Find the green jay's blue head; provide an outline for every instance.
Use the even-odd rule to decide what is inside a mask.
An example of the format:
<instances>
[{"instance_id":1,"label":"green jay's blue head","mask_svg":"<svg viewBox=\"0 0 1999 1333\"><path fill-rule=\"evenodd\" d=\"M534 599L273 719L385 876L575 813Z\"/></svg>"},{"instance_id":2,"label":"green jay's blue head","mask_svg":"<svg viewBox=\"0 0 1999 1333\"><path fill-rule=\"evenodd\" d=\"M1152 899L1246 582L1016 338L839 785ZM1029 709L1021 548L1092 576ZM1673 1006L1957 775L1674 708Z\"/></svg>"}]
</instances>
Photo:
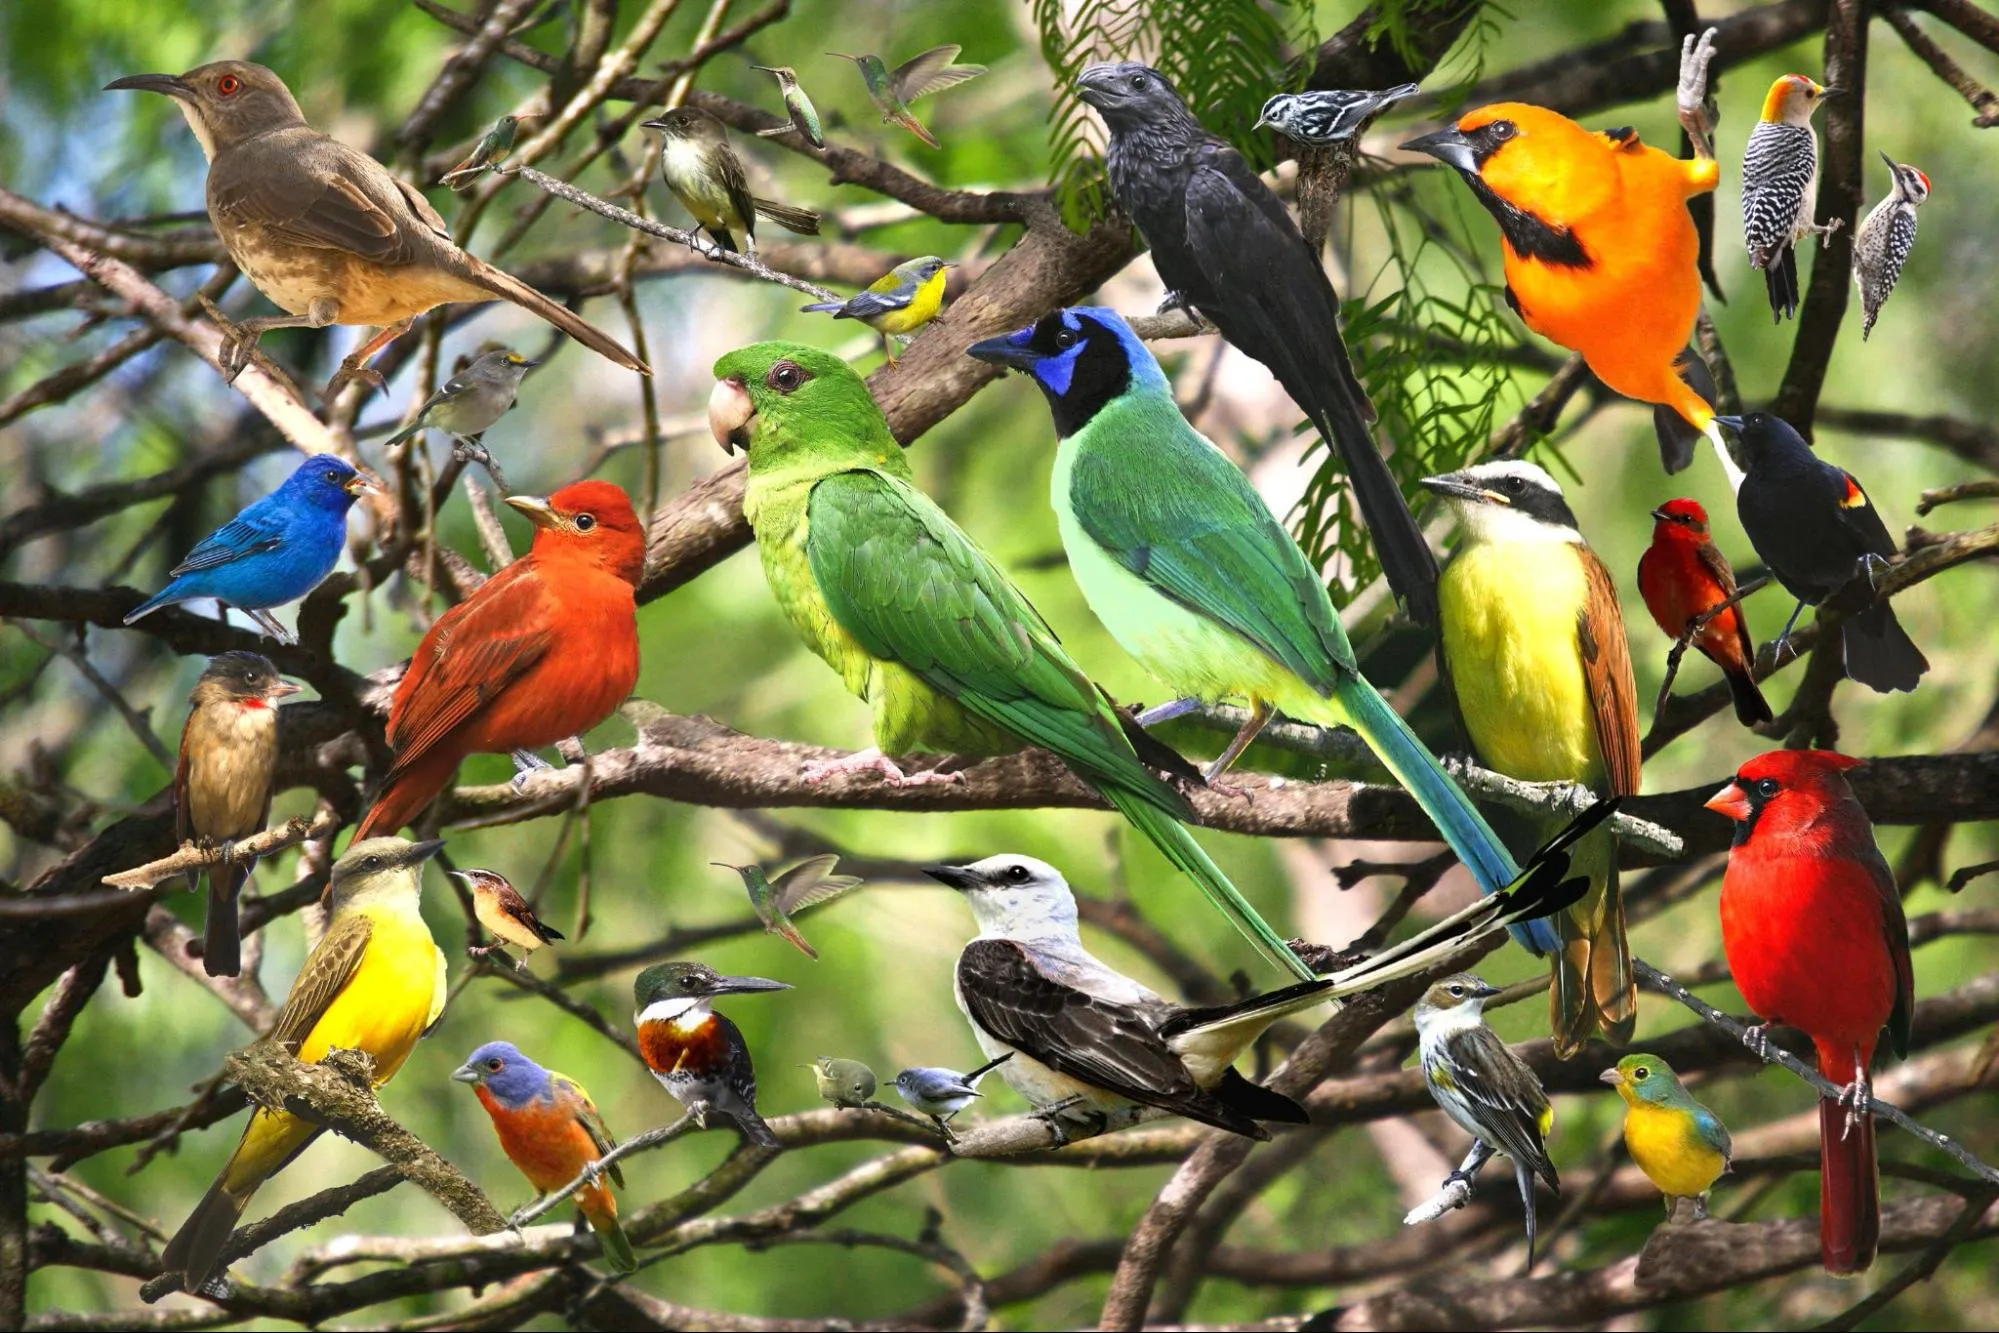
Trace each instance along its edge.
<instances>
[{"instance_id":1,"label":"green jay's blue head","mask_svg":"<svg viewBox=\"0 0 1999 1333\"><path fill-rule=\"evenodd\" d=\"M503 1041L493 1041L480 1046L452 1075L453 1080L484 1086L497 1102L509 1109L519 1110L530 1102L549 1096L550 1090L549 1072L524 1055L513 1044Z\"/></svg>"},{"instance_id":2,"label":"green jay's blue head","mask_svg":"<svg viewBox=\"0 0 1999 1333\"><path fill-rule=\"evenodd\" d=\"M1106 308L1079 307L1053 311L1030 327L974 344L967 351L974 358L1029 374L1047 396L1058 434L1066 438L1086 426L1102 409L1128 393L1170 393L1170 386L1156 359L1121 316Z\"/></svg>"}]
</instances>

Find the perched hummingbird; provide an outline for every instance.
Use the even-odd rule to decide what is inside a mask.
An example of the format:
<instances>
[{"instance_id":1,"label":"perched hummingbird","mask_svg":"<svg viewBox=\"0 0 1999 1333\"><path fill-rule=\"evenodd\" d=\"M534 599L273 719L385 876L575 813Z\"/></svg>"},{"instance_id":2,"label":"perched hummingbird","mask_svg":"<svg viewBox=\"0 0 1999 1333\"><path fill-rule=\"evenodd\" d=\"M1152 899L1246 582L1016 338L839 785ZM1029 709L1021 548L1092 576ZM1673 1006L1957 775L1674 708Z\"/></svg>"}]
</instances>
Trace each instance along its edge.
<instances>
[{"instance_id":1,"label":"perched hummingbird","mask_svg":"<svg viewBox=\"0 0 1999 1333\"><path fill-rule=\"evenodd\" d=\"M858 66L873 102L882 115L882 122L900 125L932 148L942 147L939 141L918 121L907 104L988 72L986 65L956 65L952 63L963 48L957 45L939 45L919 54L890 73L879 56L829 53L852 61Z\"/></svg>"},{"instance_id":2,"label":"perched hummingbird","mask_svg":"<svg viewBox=\"0 0 1999 1333\"><path fill-rule=\"evenodd\" d=\"M752 1061L741 1032L729 1019L711 1010L710 1003L716 996L790 989L786 983L757 978L722 976L704 965L691 962L673 962L647 967L635 980L637 1038L642 1058L664 1088L705 1128L709 1114L720 1112L734 1120L749 1144L774 1149L783 1146L755 1110L756 1087Z\"/></svg>"},{"instance_id":3,"label":"perched hummingbird","mask_svg":"<svg viewBox=\"0 0 1999 1333\"><path fill-rule=\"evenodd\" d=\"M863 1107L874 1097L877 1087L876 1075L868 1065L859 1061L822 1055L812 1064L819 1097L837 1108L854 1109Z\"/></svg>"},{"instance_id":4,"label":"perched hummingbird","mask_svg":"<svg viewBox=\"0 0 1999 1333\"><path fill-rule=\"evenodd\" d=\"M893 1083L901 1098L914 1109L930 1117L947 1137L952 1135L948 1122L981 1095L976 1087L983 1075L1014 1057L1015 1051L1007 1051L964 1075L945 1068L918 1067L902 1070Z\"/></svg>"},{"instance_id":5,"label":"perched hummingbird","mask_svg":"<svg viewBox=\"0 0 1999 1333\"><path fill-rule=\"evenodd\" d=\"M752 195L745 166L729 141L725 125L710 113L695 107L679 107L641 125L662 132L661 170L666 185L708 235L722 250L755 252L755 218L759 214L798 234L816 235L821 217L817 213ZM741 233L743 245L737 245L734 233Z\"/></svg>"},{"instance_id":6,"label":"perched hummingbird","mask_svg":"<svg viewBox=\"0 0 1999 1333\"><path fill-rule=\"evenodd\" d=\"M767 934L779 935L816 962L818 954L791 923L791 915L846 894L862 885L859 877L830 874L839 858L829 854L807 858L779 872L773 882L760 866L710 862L715 866L734 870L741 876L753 907Z\"/></svg>"},{"instance_id":7,"label":"perched hummingbird","mask_svg":"<svg viewBox=\"0 0 1999 1333\"><path fill-rule=\"evenodd\" d=\"M777 80L790 122L790 127L818 148L825 148L825 142L820 120L815 107L798 81L795 71L789 66L772 67L752 66L753 69L772 74ZM774 137L789 132L781 127L757 131L760 137Z\"/></svg>"},{"instance_id":8,"label":"perched hummingbird","mask_svg":"<svg viewBox=\"0 0 1999 1333\"><path fill-rule=\"evenodd\" d=\"M501 163L512 150L520 118L513 115L507 115L500 118L479 141L468 155L440 178L439 183L461 193L469 189L484 170Z\"/></svg>"},{"instance_id":9,"label":"perched hummingbird","mask_svg":"<svg viewBox=\"0 0 1999 1333\"><path fill-rule=\"evenodd\" d=\"M466 884L473 898L475 917L495 939L492 943L467 947L470 955L483 958L499 950L505 958L503 944L512 944L520 948L523 956L514 962L517 970L528 971L526 956L543 947L565 938L563 934L539 919L522 895L498 872L475 868L448 873Z\"/></svg>"}]
</instances>

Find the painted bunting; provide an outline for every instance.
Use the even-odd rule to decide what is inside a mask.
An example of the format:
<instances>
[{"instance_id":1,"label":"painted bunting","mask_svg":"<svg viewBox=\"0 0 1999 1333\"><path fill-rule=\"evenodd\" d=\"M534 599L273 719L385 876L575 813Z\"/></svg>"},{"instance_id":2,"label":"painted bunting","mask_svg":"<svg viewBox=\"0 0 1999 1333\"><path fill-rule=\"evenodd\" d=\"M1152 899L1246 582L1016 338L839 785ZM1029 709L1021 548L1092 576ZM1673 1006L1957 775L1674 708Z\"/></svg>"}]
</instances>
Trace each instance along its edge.
<instances>
[{"instance_id":1,"label":"painted bunting","mask_svg":"<svg viewBox=\"0 0 1999 1333\"><path fill-rule=\"evenodd\" d=\"M473 899L475 917L495 938L496 942L481 946L470 946L467 952L476 957L485 957L506 943L519 947L524 955L514 963L517 970L528 971L526 956L545 946L564 939L564 934L542 921L523 897L504 876L494 871L474 868L451 874L465 883Z\"/></svg>"},{"instance_id":2,"label":"painted bunting","mask_svg":"<svg viewBox=\"0 0 1999 1333\"><path fill-rule=\"evenodd\" d=\"M1720 900L1723 947L1735 984L1750 1009L1767 1023L1800 1028L1814 1043L1820 1073L1845 1088L1839 1100L1821 1100L1821 1262L1829 1273L1850 1274L1869 1268L1879 1239L1880 1217L1874 1125L1870 1110L1868 1069L1884 1028L1895 1053L1907 1055L1915 1000L1908 927L1892 871L1877 846L1868 816L1843 775L1863 761L1825 751L1777 750L1752 759L1706 805L1736 823ZM1753 1029L1750 1044L1761 1053L1764 1033Z\"/></svg>"},{"instance_id":3,"label":"painted bunting","mask_svg":"<svg viewBox=\"0 0 1999 1333\"><path fill-rule=\"evenodd\" d=\"M741 877L753 907L768 934L779 935L814 961L819 955L790 922L791 916L808 908L829 902L861 886L863 881L857 877L830 874L840 859L831 854L809 857L780 871L773 881L760 866L712 862L717 867L734 870Z\"/></svg>"},{"instance_id":4,"label":"painted bunting","mask_svg":"<svg viewBox=\"0 0 1999 1333\"><path fill-rule=\"evenodd\" d=\"M531 750L591 729L610 715L630 693L638 677L639 653L634 594L645 564L645 534L623 490L605 481L585 480L562 488L546 498L511 496L505 502L528 517L537 529L529 553L501 570L433 624L413 656L392 701L386 735L393 759L356 837L397 829L411 822L449 782L468 753L514 753L521 776L544 764Z\"/></svg>"},{"instance_id":5,"label":"painted bunting","mask_svg":"<svg viewBox=\"0 0 1999 1333\"><path fill-rule=\"evenodd\" d=\"M908 776L886 756L916 752L993 756L1036 744L1052 751L1199 885L1242 932L1302 981L1313 974L1240 894L1179 822L1192 814L1185 797L1154 773L1155 765L1193 779L1186 762L1131 723L1066 654L1045 622L987 555L916 487L907 461L860 376L834 355L796 344L766 342L732 352L716 363L710 427L725 450L748 449L745 507L773 594L809 647L837 670L850 690L873 703L876 749L807 770L807 781L845 772L873 771L890 783L953 781L953 775L931 772Z\"/></svg>"},{"instance_id":6,"label":"painted bunting","mask_svg":"<svg viewBox=\"0 0 1999 1333\"><path fill-rule=\"evenodd\" d=\"M1548 1097L1534 1071L1483 1021L1483 1004L1500 991L1471 973L1458 973L1433 983L1413 1009L1426 1087L1441 1109L1475 1140L1469 1154L1447 1180L1470 1181L1496 1151L1510 1158L1524 1209L1528 1271L1535 1260L1536 1222L1535 1177L1559 1196L1561 1183L1545 1148L1555 1115Z\"/></svg>"},{"instance_id":7,"label":"painted bunting","mask_svg":"<svg viewBox=\"0 0 1999 1333\"><path fill-rule=\"evenodd\" d=\"M174 785L178 835L182 840L222 846L262 830L267 823L277 759L278 721L276 702L301 688L283 679L269 659L247 651L232 651L212 657L191 695L191 709L182 734ZM236 976L241 968L237 904L241 889L251 872L252 862L210 867L203 958L204 971L210 976Z\"/></svg>"},{"instance_id":8,"label":"painted bunting","mask_svg":"<svg viewBox=\"0 0 1999 1333\"><path fill-rule=\"evenodd\" d=\"M374 1085L379 1088L393 1078L417 1042L436 1022L446 999L447 964L420 915L421 864L443 845L387 837L355 840L331 869L326 932L307 958L267 1039L280 1043L302 1063L318 1063L331 1049L359 1050L372 1057ZM291 1161L322 1131L288 1112L254 1109L237 1149L206 1195L162 1252L162 1271L181 1273L183 1290L196 1293L210 1280L235 1224L263 1182Z\"/></svg>"},{"instance_id":9,"label":"painted bunting","mask_svg":"<svg viewBox=\"0 0 1999 1333\"><path fill-rule=\"evenodd\" d=\"M942 45L926 50L890 72L881 58L874 54L852 55L836 52L828 53L855 62L864 81L870 98L882 117L882 123L900 125L933 149L942 145L916 117L907 104L986 73L987 66L974 64L958 65L953 63L963 47L956 45Z\"/></svg>"},{"instance_id":10,"label":"painted bunting","mask_svg":"<svg viewBox=\"0 0 1999 1333\"><path fill-rule=\"evenodd\" d=\"M835 1057L821 1056L809 1067L813 1070L818 1096L837 1108L850 1109L862 1107L874 1097L877 1089L877 1078L872 1069L863 1062Z\"/></svg>"},{"instance_id":11,"label":"painted bunting","mask_svg":"<svg viewBox=\"0 0 1999 1333\"><path fill-rule=\"evenodd\" d=\"M949 269L955 266L935 256L926 256L901 263L860 293L844 301L812 303L801 308L802 312L832 313L836 319L859 319L882 334L888 360L893 365L897 359L892 335L910 335L931 321L940 313Z\"/></svg>"},{"instance_id":12,"label":"painted bunting","mask_svg":"<svg viewBox=\"0 0 1999 1333\"><path fill-rule=\"evenodd\" d=\"M824 148L826 143L818 114L812 102L799 82L795 70L786 66L771 67L752 65L753 69L772 74L777 80L790 123L787 127L757 131L760 137L772 137L795 130L815 147Z\"/></svg>"},{"instance_id":13,"label":"painted bunting","mask_svg":"<svg viewBox=\"0 0 1999 1333\"><path fill-rule=\"evenodd\" d=\"M293 635L267 611L303 597L323 580L337 561L344 543L347 514L358 494L381 491L380 484L332 454L316 454L303 461L276 491L245 508L230 522L207 536L171 571L169 585L123 617L128 625L163 607L192 600L213 599L247 614L260 628L282 643L296 642Z\"/></svg>"},{"instance_id":14,"label":"painted bunting","mask_svg":"<svg viewBox=\"0 0 1999 1333\"><path fill-rule=\"evenodd\" d=\"M450 1077L472 1086L476 1097L488 1113L505 1154L541 1195L563 1188L618 1145L586 1091L572 1079L539 1066L509 1042L493 1040L478 1047ZM596 1233L608 1263L619 1272L633 1272L637 1259L619 1221L612 1188L601 1177L584 1184L572 1196L578 1210ZM623 1188L624 1178L615 1162L602 1172L613 1185Z\"/></svg>"},{"instance_id":15,"label":"painted bunting","mask_svg":"<svg viewBox=\"0 0 1999 1333\"><path fill-rule=\"evenodd\" d=\"M1614 1087L1627 1106L1622 1135L1634 1161L1663 1195L1669 1220L1680 1198L1692 1200L1693 1221L1707 1217L1708 1194L1715 1181L1732 1167L1732 1145L1728 1131L1716 1115L1692 1097L1668 1064L1657 1056L1640 1053L1626 1056L1599 1076L1601 1081Z\"/></svg>"},{"instance_id":16,"label":"painted bunting","mask_svg":"<svg viewBox=\"0 0 1999 1333\"><path fill-rule=\"evenodd\" d=\"M757 1112L753 1062L741 1032L729 1019L713 1010L710 1003L717 996L790 989L788 984L755 977L724 976L699 963L675 962L649 966L635 979L636 1025L641 1056L662 1086L705 1128L709 1114L721 1113L735 1122L750 1145L777 1150L783 1146Z\"/></svg>"}]
</instances>

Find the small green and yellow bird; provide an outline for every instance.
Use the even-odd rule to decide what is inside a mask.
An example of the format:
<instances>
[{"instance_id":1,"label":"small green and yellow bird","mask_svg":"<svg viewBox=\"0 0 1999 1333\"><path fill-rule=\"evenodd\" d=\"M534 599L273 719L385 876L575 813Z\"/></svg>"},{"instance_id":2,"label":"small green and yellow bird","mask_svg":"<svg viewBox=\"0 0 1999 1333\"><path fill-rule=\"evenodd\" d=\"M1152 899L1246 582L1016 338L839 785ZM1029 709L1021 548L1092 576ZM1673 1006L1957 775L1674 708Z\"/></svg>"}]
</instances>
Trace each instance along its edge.
<instances>
[{"instance_id":1,"label":"small green and yellow bird","mask_svg":"<svg viewBox=\"0 0 1999 1333\"><path fill-rule=\"evenodd\" d=\"M805 768L805 780L869 771L892 785L959 781L958 774L930 770L906 775L890 755L994 756L1036 745L1051 751L1200 887L1237 928L1279 966L1305 981L1315 976L1224 875L1180 821L1193 817L1190 803L1159 771L1198 780L1187 761L1139 729L1064 651L1050 627L988 555L915 485L910 465L862 378L838 356L797 343L764 342L733 351L716 362L708 419L718 444L749 453L745 507L773 596L808 646L840 674L849 691L873 704L875 749Z\"/></svg>"},{"instance_id":2,"label":"small green and yellow bird","mask_svg":"<svg viewBox=\"0 0 1999 1333\"><path fill-rule=\"evenodd\" d=\"M900 264L861 292L846 300L814 303L800 308L805 313L831 313L837 319L859 319L882 334L889 364L898 361L893 335L910 335L932 321L942 311L948 270L956 266L935 256L925 256Z\"/></svg>"},{"instance_id":3,"label":"small green and yellow bird","mask_svg":"<svg viewBox=\"0 0 1999 1333\"><path fill-rule=\"evenodd\" d=\"M882 114L882 123L900 125L933 149L942 145L908 108L908 103L984 74L987 66L952 64L962 49L959 45L941 45L925 51L890 72L881 58L873 54L853 55L836 52L828 53L854 62L860 70L872 102Z\"/></svg>"},{"instance_id":4,"label":"small green and yellow bird","mask_svg":"<svg viewBox=\"0 0 1999 1333\"><path fill-rule=\"evenodd\" d=\"M774 137L795 131L808 140L814 147L825 148L825 140L820 120L815 107L799 82L795 70L786 66L771 67L751 66L755 70L772 74L777 80L790 124L785 127L757 131L759 137Z\"/></svg>"},{"instance_id":5,"label":"small green and yellow bird","mask_svg":"<svg viewBox=\"0 0 1999 1333\"><path fill-rule=\"evenodd\" d=\"M862 886L860 877L832 874L839 856L827 854L806 858L769 877L761 866L711 862L713 866L734 870L741 878L753 907L767 934L778 935L816 962L818 954L793 925L790 917L808 908L826 903Z\"/></svg>"},{"instance_id":6,"label":"small green and yellow bird","mask_svg":"<svg viewBox=\"0 0 1999 1333\"><path fill-rule=\"evenodd\" d=\"M513 148L521 116L508 115L501 117L466 156L440 177L439 183L461 193L469 189L482 172L503 162Z\"/></svg>"},{"instance_id":7,"label":"small green and yellow bird","mask_svg":"<svg viewBox=\"0 0 1999 1333\"><path fill-rule=\"evenodd\" d=\"M1599 1076L1602 1082L1614 1086L1627 1107L1623 1128L1624 1139L1634 1161L1664 1196L1668 1219L1673 1219L1679 1199L1691 1199L1694 1221L1707 1217L1708 1194L1716 1180L1732 1167L1732 1143L1727 1129L1715 1114L1691 1096L1669 1065L1655 1055L1640 1053L1626 1056Z\"/></svg>"}]
</instances>

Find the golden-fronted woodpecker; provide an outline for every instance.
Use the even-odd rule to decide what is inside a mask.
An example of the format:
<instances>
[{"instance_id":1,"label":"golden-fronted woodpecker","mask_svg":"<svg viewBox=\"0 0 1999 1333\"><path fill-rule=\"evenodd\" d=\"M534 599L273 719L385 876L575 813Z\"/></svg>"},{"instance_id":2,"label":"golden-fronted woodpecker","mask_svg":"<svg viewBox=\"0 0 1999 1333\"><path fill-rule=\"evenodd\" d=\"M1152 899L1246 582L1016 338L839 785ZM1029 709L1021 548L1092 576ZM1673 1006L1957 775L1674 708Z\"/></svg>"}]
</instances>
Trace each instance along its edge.
<instances>
[{"instance_id":1,"label":"golden-fronted woodpecker","mask_svg":"<svg viewBox=\"0 0 1999 1333\"><path fill-rule=\"evenodd\" d=\"M1854 277L1861 294L1864 314L1862 337L1865 342L1917 238L1917 210L1930 194L1930 181L1926 174L1912 165L1896 163L1883 152L1882 157L1891 170L1892 192L1871 210L1859 228L1855 242Z\"/></svg>"},{"instance_id":2,"label":"golden-fronted woodpecker","mask_svg":"<svg viewBox=\"0 0 1999 1333\"><path fill-rule=\"evenodd\" d=\"M1744 153L1742 203L1744 238L1752 267L1763 270L1775 321L1796 315L1799 299L1794 244L1807 234L1827 235L1838 226L1838 220L1820 227L1811 220L1818 172L1818 143L1810 118L1824 99L1838 93L1801 74L1786 74L1774 82L1765 99L1760 120L1753 128Z\"/></svg>"}]
</instances>

